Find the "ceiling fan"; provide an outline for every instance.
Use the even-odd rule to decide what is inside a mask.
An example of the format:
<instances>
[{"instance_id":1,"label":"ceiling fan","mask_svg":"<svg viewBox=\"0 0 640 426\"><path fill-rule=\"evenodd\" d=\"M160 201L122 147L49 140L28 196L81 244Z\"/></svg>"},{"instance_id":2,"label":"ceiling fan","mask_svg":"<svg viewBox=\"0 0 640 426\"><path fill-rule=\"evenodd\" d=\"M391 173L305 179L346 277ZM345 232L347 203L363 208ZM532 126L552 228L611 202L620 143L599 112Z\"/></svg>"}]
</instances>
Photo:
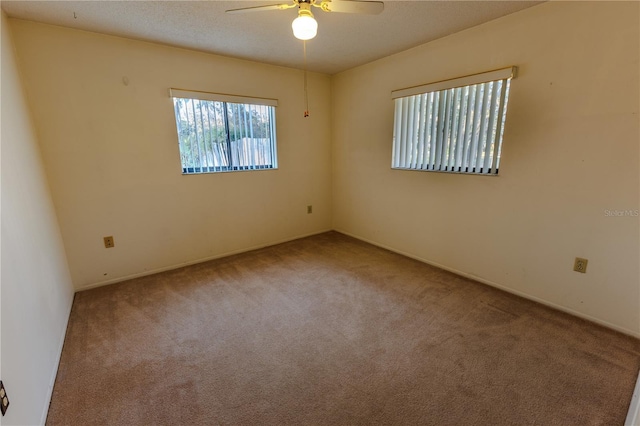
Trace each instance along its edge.
<instances>
[{"instance_id":1,"label":"ceiling fan","mask_svg":"<svg viewBox=\"0 0 640 426\"><path fill-rule=\"evenodd\" d=\"M227 10L226 13L240 13L271 10L283 10L298 7L298 16L292 23L293 32L295 37L302 40L308 40L316 37L318 25L317 21L313 18L312 7L316 7L325 12L333 12L363 14L378 14L382 12L385 4L381 1L341 0L292 0L291 3L277 4L251 7Z\"/></svg>"}]
</instances>

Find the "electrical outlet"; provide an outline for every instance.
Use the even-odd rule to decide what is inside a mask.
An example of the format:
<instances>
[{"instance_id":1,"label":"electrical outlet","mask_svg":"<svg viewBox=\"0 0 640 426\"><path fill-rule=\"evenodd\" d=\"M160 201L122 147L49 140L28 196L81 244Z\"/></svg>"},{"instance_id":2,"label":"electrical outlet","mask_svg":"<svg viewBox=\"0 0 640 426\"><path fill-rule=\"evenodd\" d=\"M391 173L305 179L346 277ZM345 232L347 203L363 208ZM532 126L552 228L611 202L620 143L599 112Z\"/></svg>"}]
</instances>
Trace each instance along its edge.
<instances>
[{"instance_id":1,"label":"electrical outlet","mask_svg":"<svg viewBox=\"0 0 640 426\"><path fill-rule=\"evenodd\" d=\"M106 236L108 237L104 237L104 244L105 248L110 248L114 247L114 240L113 236Z\"/></svg>"},{"instance_id":2,"label":"electrical outlet","mask_svg":"<svg viewBox=\"0 0 640 426\"><path fill-rule=\"evenodd\" d=\"M9 401L6 392L5 388L2 381L0 379L0 409L2 416L4 416L7 410L9 405Z\"/></svg>"},{"instance_id":3,"label":"electrical outlet","mask_svg":"<svg viewBox=\"0 0 640 426\"><path fill-rule=\"evenodd\" d=\"M312 214L313 210L312 209L312 205L308 205L307 208L307 214Z\"/></svg>"},{"instance_id":4,"label":"electrical outlet","mask_svg":"<svg viewBox=\"0 0 640 426\"><path fill-rule=\"evenodd\" d=\"M577 272L584 273L586 273L586 271L588 260L583 258L575 258L574 266L573 270Z\"/></svg>"}]
</instances>

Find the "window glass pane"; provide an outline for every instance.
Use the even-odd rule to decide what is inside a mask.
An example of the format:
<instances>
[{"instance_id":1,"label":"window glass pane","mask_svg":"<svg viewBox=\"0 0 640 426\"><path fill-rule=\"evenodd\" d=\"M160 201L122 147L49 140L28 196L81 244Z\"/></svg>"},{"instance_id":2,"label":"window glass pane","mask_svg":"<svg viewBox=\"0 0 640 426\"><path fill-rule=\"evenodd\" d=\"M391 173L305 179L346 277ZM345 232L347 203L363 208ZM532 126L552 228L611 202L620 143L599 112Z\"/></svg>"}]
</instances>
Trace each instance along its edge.
<instances>
[{"instance_id":1,"label":"window glass pane","mask_svg":"<svg viewBox=\"0 0 640 426\"><path fill-rule=\"evenodd\" d=\"M242 170L269 169L276 168L275 107L266 105L258 105L173 97L182 172L186 174Z\"/></svg>"}]
</instances>

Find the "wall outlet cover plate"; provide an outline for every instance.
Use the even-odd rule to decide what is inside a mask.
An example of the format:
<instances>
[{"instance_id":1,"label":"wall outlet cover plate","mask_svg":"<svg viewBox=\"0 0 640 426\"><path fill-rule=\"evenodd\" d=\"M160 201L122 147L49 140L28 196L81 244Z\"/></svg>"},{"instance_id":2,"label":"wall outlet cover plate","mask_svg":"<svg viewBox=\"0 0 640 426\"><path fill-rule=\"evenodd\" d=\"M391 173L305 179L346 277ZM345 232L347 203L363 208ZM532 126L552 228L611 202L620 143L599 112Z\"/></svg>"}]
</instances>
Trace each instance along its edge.
<instances>
[{"instance_id":1,"label":"wall outlet cover plate","mask_svg":"<svg viewBox=\"0 0 640 426\"><path fill-rule=\"evenodd\" d=\"M9 404L9 402L3 382L0 379L0 409L2 416L4 416L8 408Z\"/></svg>"},{"instance_id":2,"label":"wall outlet cover plate","mask_svg":"<svg viewBox=\"0 0 640 426\"><path fill-rule=\"evenodd\" d=\"M104 237L104 242L105 248L110 248L114 247L114 240L113 236L106 236L108 237Z\"/></svg>"},{"instance_id":3,"label":"wall outlet cover plate","mask_svg":"<svg viewBox=\"0 0 640 426\"><path fill-rule=\"evenodd\" d=\"M588 260L583 258L575 258L573 270L577 272L584 273L586 273L587 266Z\"/></svg>"}]
</instances>

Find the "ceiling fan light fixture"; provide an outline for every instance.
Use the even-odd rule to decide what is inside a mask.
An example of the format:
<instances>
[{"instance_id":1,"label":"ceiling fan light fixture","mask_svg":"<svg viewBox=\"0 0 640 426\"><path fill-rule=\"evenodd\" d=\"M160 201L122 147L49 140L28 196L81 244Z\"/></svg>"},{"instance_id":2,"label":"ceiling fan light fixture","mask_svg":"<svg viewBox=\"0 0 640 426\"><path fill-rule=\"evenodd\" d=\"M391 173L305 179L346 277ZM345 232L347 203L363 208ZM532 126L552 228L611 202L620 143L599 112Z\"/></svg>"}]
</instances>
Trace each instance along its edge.
<instances>
[{"instance_id":1,"label":"ceiling fan light fixture","mask_svg":"<svg viewBox=\"0 0 640 426\"><path fill-rule=\"evenodd\" d=\"M292 23L293 34L297 38L301 40L309 40L314 38L317 34L317 30L318 26L317 22L314 18L310 10L306 9L299 9L299 15Z\"/></svg>"}]
</instances>

